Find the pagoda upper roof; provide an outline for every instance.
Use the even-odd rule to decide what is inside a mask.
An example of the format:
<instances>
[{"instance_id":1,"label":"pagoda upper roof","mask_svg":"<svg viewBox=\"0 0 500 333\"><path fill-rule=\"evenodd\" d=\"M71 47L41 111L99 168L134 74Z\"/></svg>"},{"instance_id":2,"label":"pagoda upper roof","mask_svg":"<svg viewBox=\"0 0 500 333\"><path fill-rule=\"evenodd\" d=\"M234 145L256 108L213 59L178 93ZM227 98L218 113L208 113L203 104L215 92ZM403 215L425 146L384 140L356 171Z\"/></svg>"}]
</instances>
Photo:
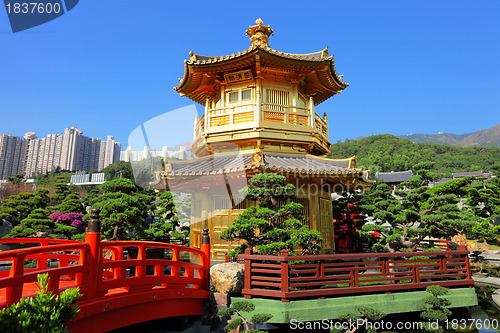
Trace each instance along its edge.
<instances>
[{"instance_id":1,"label":"pagoda upper roof","mask_svg":"<svg viewBox=\"0 0 500 333\"><path fill-rule=\"evenodd\" d=\"M268 44L269 35L274 31L268 26L264 26L259 18L256 26L251 26L247 31L252 43L248 49L230 55L218 56L207 56L190 52L190 58L185 60L185 68L184 75L179 84L174 89L178 92L201 104L205 103L206 98L212 98L216 93L216 86L223 81L223 74L251 67L259 70L266 67L277 68L290 72L295 75L296 80L301 82L306 94L315 96L314 101L316 105L345 89L349 84L342 81L342 76L337 74L334 63L334 56L330 56L327 48L317 52L302 54L296 54L283 52L272 49Z\"/></svg>"}]
</instances>

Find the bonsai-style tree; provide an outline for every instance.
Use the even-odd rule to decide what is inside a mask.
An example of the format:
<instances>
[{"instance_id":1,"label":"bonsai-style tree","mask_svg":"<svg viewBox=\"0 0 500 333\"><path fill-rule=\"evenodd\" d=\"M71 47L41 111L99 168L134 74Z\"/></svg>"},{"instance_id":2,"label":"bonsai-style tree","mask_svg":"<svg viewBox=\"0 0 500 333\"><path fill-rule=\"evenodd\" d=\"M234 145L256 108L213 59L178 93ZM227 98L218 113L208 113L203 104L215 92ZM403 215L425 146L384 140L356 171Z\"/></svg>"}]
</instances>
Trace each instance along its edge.
<instances>
[{"instance_id":1,"label":"bonsai-style tree","mask_svg":"<svg viewBox=\"0 0 500 333\"><path fill-rule=\"evenodd\" d=\"M437 325L437 327L430 326L437 321L440 324L447 320L447 318L451 315L451 311L444 307L451 305L451 301L445 298L439 297L444 295L448 293L448 289L437 285L433 285L426 288L426 292L430 293L431 295L424 298L422 301L431 306L420 314L421 318L431 321L423 324L430 324L424 328L428 331L437 332L443 332L443 328L442 325Z\"/></svg>"},{"instance_id":2,"label":"bonsai-style tree","mask_svg":"<svg viewBox=\"0 0 500 333\"><path fill-rule=\"evenodd\" d=\"M160 217L158 221L150 224L149 229L145 230L146 233L154 236L158 240L168 242L173 239L179 241L184 245L188 245L189 230L188 226L181 225L182 219L182 209L184 206L184 200L177 199L176 194L169 191L166 191L159 196L159 201L155 202L155 206L157 207L156 215ZM176 203L182 207L176 207Z\"/></svg>"},{"instance_id":3,"label":"bonsai-style tree","mask_svg":"<svg viewBox=\"0 0 500 333\"><path fill-rule=\"evenodd\" d=\"M69 193L62 201L62 202L54 206L48 207L48 208L51 212L68 213L85 213L85 209L77 195L74 193Z\"/></svg>"},{"instance_id":4,"label":"bonsai-style tree","mask_svg":"<svg viewBox=\"0 0 500 333\"><path fill-rule=\"evenodd\" d=\"M0 208L0 219L5 219L12 223L14 226L20 223L20 221L24 219L34 210L38 208L46 208L50 200L48 196L49 191L44 188L38 188L34 193L26 192L22 192L16 195L11 195L8 199L2 200Z\"/></svg>"},{"instance_id":5,"label":"bonsai-style tree","mask_svg":"<svg viewBox=\"0 0 500 333\"><path fill-rule=\"evenodd\" d=\"M271 314L254 314L249 322L242 316L241 312L251 312L255 310L255 305L249 301L243 300L245 301L239 301L232 303L230 307L219 311L217 315L223 317L230 317L236 315L237 317L227 325L225 327L225 332L235 329L239 327L243 324L245 332L254 333L260 333L264 331L262 331L255 329L250 329L250 323L257 324L261 324L266 322L273 317Z\"/></svg>"},{"instance_id":6,"label":"bonsai-style tree","mask_svg":"<svg viewBox=\"0 0 500 333\"><path fill-rule=\"evenodd\" d=\"M376 333L378 330L374 329L370 323L374 322L386 317L386 314L376 309L366 306L356 306L355 308L359 314L348 313L341 315L338 319L343 322L353 323L354 321L356 324L352 329L342 330L338 330L337 332L353 333L358 331L360 329L369 333Z\"/></svg>"},{"instance_id":7,"label":"bonsai-style tree","mask_svg":"<svg viewBox=\"0 0 500 333\"><path fill-rule=\"evenodd\" d=\"M5 238L39 237L62 238L66 238L71 239L71 236L77 232L78 228L69 223L65 223L61 220L49 218L49 213L47 209L38 208L32 211L27 218L23 219L19 225L13 228L11 232L4 237Z\"/></svg>"},{"instance_id":8,"label":"bonsai-style tree","mask_svg":"<svg viewBox=\"0 0 500 333\"><path fill-rule=\"evenodd\" d=\"M367 224L362 227L364 231L376 230L381 233L380 243L374 245L374 251L393 251L414 250L427 234L437 237L451 236L469 232L479 218L475 216L470 208L460 208L458 204L463 196L467 194L467 189L472 179L467 178L457 179L430 188L428 184L440 176L430 170L434 164L430 162L423 162L413 166L416 174L410 178L410 181L402 184L408 189L395 191L396 198L385 183L377 183L361 200L362 206L375 220L374 225Z\"/></svg>"},{"instance_id":9,"label":"bonsai-style tree","mask_svg":"<svg viewBox=\"0 0 500 333\"><path fill-rule=\"evenodd\" d=\"M151 197L138 192L138 187L129 179L123 178L109 181L99 186L99 189L102 194L91 200L93 207L97 207L101 209L100 216L102 220L102 230L104 237L116 240L124 240L131 233L136 240L142 238L144 231L143 224L148 214L149 202L151 201ZM87 213L86 218L91 216Z\"/></svg>"},{"instance_id":10,"label":"bonsai-style tree","mask_svg":"<svg viewBox=\"0 0 500 333\"><path fill-rule=\"evenodd\" d=\"M281 250L286 249L292 254L296 248L301 248L301 254L315 254L319 252L322 239L319 231L311 230L300 222L308 218L301 213L303 207L300 203L286 202L295 197L294 186L286 183L286 177L272 173L262 173L250 178L249 185L240 191L243 197L256 201L256 205L248 208L220 235L221 239L229 241L240 240L246 241L242 245L226 254L231 257L235 257L247 247L256 248L259 253L266 254L279 254Z\"/></svg>"},{"instance_id":11,"label":"bonsai-style tree","mask_svg":"<svg viewBox=\"0 0 500 333\"><path fill-rule=\"evenodd\" d=\"M394 197L391 188L383 182L378 182L364 196L360 201L362 209L374 219L373 224L365 224L362 228L363 232L358 232L370 242L367 232L376 231L380 233L380 238L373 246L374 252L395 252L405 248L410 249L416 246L415 236L424 232L420 229L415 227L417 222L420 218L417 212L413 209L405 207L398 199ZM373 237L371 241L376 241Z\"/></svg>"}]
</instances>

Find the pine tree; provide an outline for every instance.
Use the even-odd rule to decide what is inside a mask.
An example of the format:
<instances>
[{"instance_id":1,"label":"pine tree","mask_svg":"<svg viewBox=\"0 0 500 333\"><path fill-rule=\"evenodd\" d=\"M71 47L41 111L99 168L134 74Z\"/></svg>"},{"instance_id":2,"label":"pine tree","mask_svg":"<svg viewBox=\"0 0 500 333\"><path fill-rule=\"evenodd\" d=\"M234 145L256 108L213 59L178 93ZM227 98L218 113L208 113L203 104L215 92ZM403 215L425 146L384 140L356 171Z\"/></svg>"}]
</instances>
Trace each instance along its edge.
<instances>
[{"instance_id":1,"label":"pine tree","mask_svg":"<svg viewBox=\"0 0 500 333\"><path fill-rule=\"evenodd\" d=\"M286 249L292 254L296 248L301 248L301 254L315 254L319 252L322 239L320 232L311 230L300 222L308 218L302 213L303 205L292 202L283 203L295 197L294 186L286 183L286 177L272 173L262 173L250 178L249 185L239 192L249 200L255 200L257 205L247 208L221 235L221 239L230 241L239 240L246 241L233 251L228 252L228 256L234 257L243 252L246 247L256 248L259 253L266 254L279 254L281 250Z\"/></svg>"},{"instance_id":2,"label":"pine tree","mask_svg":"<svg viewBox=\"0 0 500 333\"><path fill-rule=\"evenodd\" d=\"M131 235L135 239L139 239L143 238L144 230L143 224L147 217L149 205L151 201L151 197L140 193L135 185L130 179L123 178L109 181L99 186L100 195L91 200L92 206L101 209L100 216L102 220L102 232L104 237L116 240L123 240L127 238ZM85 218L90 218L90 214L87 214Z\"/></svg>"},{"instance_id":3,"label":"pine tree","mask_svg":"<svg viewBox=\"0 0 500 333\"><path fill-rule=\"evenodd\" d=\"M156 222L150 224L149 229L145 230L146 233L154 236L156 240L168 242L175 240L179 241L184 245L188 245L189 227L184 225L186 218L183 211L186 205L186 201L189 201L191 196L189 195L180 200L176 194L169 191L165 191L159 197L159 201L155 202L155 205L157 209L156 214L161 218Z\"/></svg>"}]
</instances>

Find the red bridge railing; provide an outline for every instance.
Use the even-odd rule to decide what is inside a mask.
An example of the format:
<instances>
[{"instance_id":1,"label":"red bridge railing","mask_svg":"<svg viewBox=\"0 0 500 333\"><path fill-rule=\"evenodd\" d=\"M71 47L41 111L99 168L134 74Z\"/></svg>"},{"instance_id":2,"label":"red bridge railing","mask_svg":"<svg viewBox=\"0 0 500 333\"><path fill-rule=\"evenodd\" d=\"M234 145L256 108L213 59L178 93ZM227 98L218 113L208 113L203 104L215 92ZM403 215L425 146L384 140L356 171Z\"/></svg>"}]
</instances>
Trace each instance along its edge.
<instances>
[{"instance_id":1,"label":"red bridge railing","mask_svg":"<svg viewBox=\"0 0 500 333\"><path fill-rule=\"evenodd\" d=\"M0 244L23 244L28 247L0 252L0 263L7 265L8 269L0 272L0 309L16 302L22 297L33 296L37 290L34 284L38 274L45 273L49 274L49 290L57 294L67 288L78 287L83 296L78 302L81 312L76 316L77 323L72 325L72 331L84 331L88 329L103 331L129 325L137 322L171 316L190 314L201 314L202 299L208 298L210 257L208 230L204 230L201 250L167 243L131 241L101 241L100 224L97 210L93 210L93 217L89 222L85 242L62 240L27 238L1 239ZM180 306L159 311L154 308L155 299L164 303L170 300L177 302ZM129 309L126 311L115 311L121 320L115 323L110 315L106 320L106 311ZM83 328L79 329L78 324L80 320L100 315L99 320L89 320ZM127 311L136 315L127 318ZM29 262L33 268L25 268ZM184 299L195 300L190 303ZM140 308L134 310L134 304Z\"/></svg>"},{"instance_id":2,"label":"red bridge railing","mask_svg":"<svg viewBox=\"0 0 500 333\"><path fill-rule=\"evenodd\" d=\"M457 251L378 253L364 253L321 255L289 256L284 250L280 256L260 255L252 254L250 249L246 249L245 254L238 255L238 259L244 260L245 270L245 277L244 288L242 292L245 298L259 297L278 298L285 302L291 299L318 298L334 295L344 295L362 293L387 292L400 290L423 289L430 285L437 284L444 286L473 286L468 257L469 252L463 247Z\"/></svg>"}]
</instances>

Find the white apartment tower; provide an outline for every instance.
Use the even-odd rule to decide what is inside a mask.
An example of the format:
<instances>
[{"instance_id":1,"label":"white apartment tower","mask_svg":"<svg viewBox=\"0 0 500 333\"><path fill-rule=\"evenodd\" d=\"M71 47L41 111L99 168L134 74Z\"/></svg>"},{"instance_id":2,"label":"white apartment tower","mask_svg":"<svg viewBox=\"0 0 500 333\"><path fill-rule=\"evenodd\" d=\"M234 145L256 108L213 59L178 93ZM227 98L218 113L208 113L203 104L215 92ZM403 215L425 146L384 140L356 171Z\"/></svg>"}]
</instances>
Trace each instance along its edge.
<instances>
[{"instance_id":1,"label":"white apartment tower","mask_svg":"<svg viewBox=\"0 0 500 333\"><path fill-rule=\"evenodd\" d=\"M32 135L26 134L25 137L31 137L27 140L27 147L25 157L25 169L24 174L28 176L39 173L48 173L55 170L60 167L61 151L63 139L63 135L55 134L50 134L45 138L38 139Z\"/></svg>"},{"instance_id":2,"label":"white apartment tower","mask_svg":"<svg viewBox=\"0 0 500 333\"><path fill-rule=\"evenodd\" d=\"M71 171L80 170L78 160L80 156L82 141L82 136L83 132L75 127L66 128L64 132L63 138L61 158L60 165L62 169Z\"/></svg>"},{"instance_id":3,"label":"white apartment tower","mask_svg":"<svg viewBox=\"0 0 500 333\"><path fill-rule=\"evenodd\" d=\"M43 138L36 138L35 132L27 132L23 138L5 134L0 135L0 179L5 179L10 176L23 173L28 177L40 173L46 174L57 169L73 171L99 171L111 164L120 160L121 143L115 141L113 136L108 136L106 141L102 141L98 138L83 137L83 132L75 127L65 129L64 134L50 134Z\"/></svg>"},{"instance_id":4,"label":"white apartment tower","mask_svg":"<svg viewBox=\"0 0 500 333\"><path fill-rule=\"evenodd\" d=\"M24 174L24 167L26 147L26 140L23 138L12 136L13 135L2 134L0 137L0 179L7 179L7 177L13 176L17 174Z\"/></svg>"},{"instance_id":5,"label":"white apartment tower","mask_svg":"<svg viewBox=\"0 0 500 333\"><path fill-rule=\"evenodd\" d=\"M114 137L112 136L107 136L106 142L101 142L101 148L99 162L99 170L103 169L109 165L116 162L120 160L121 143L115 142Z\"/></svg>"}]
</instances>

